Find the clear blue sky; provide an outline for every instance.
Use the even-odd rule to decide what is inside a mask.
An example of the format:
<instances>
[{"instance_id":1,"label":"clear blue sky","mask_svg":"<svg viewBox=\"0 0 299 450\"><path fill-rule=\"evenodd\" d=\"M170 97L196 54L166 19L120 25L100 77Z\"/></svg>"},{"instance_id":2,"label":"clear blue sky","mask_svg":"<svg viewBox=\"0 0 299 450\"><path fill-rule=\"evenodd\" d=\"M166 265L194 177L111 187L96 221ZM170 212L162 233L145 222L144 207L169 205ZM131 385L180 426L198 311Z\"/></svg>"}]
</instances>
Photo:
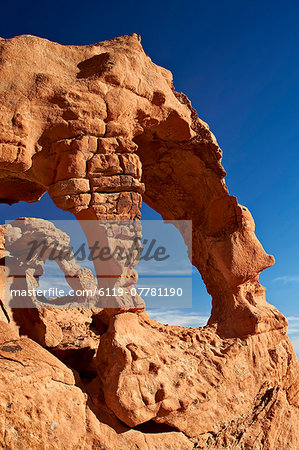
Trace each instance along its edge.
<instances>
[{"instance_id":1,"label":"clear blue sky","mask_svg":"<svg viewBox=\"0 0 299 450\"><path fill-rule=\"evenodd\" d=\"M134 32L141 34L144 48L154 62L173 71L175 89L186 93L202 119L208 122L224 152L223 164L228 173L227 183L231 193L237 196L240 203L250 208L256 223L256 231L266 250L276 257L276 266L264 272L261 278L263 284L267 285L268 300L288 316L299 316L298 292L299 288L299 243L298 234L299 212L298 192L299 134L298 124L299 114L299 30L298 26L299 2L248 1L208 1L187 2L173 1L132 2L58 1L54 0L44 5L39 2L6 2L1 6L0 35L5 38L21 34L34 34L64 44L88 44ZM65 218L67 213L59 212L46 197L40 205L2 206L2 217L28 215L49 218ZM208 314L210 307L208 299L202 292L199 277L194 277L194 308L204 315ZM145 218L151 217L151 212L145 208Z\"/></svg>"}]
</instances>

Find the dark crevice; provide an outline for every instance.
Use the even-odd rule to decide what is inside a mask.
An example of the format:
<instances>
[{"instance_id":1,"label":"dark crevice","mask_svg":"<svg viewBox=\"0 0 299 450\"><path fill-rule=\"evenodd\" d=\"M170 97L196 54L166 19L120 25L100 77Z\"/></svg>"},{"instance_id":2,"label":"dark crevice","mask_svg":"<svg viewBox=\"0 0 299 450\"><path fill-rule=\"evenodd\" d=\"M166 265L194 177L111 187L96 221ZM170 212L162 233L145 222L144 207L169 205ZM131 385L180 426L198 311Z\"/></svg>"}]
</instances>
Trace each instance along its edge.
<instances>
[{"instance_id":1,"label":"dark crevice","mask_svg":"<svg viewBox=\"0 0 299 450\"><path fill-rule=\"evenodd\" d=\"M11 321L9 316L6 310L4 305L3 304L1 300L0 301L0 307L2 311L2 312L6 319L9 324L10 322Z\"/></svg>"},{"instance_id":2,"label":"dark crevice","mask_svg":"<svg viewBox=\"0 0 299 450\"><path fill-rule=\"evenodd\" d=\"M86 348L62 349L51 348L47 348L51 353L67 366L72 369L79 373L80 377L82 381L90 382L97 376L97 372L92 364L95 353L95 350L88 347Z\"/></svg>"},{"instance_id":3,"label":"dark crevice","mask_svg":"<svg viewBox=\"0 0 299 450\"><path fill-rule=\"evenodd\" d=\"M134 427L131 429L145 433L153 434L160 433L174 432L178 432L180 431L176 428L172 426L162 423L158 423L153 420L149 420L149 421Z\"/></svg>"},{"instance_id":4,"label":"dark crevice","mask_svg":"<svg viewBox=\"0 0 299 450\"><path fill-rule=\"evenodd\" d=\"M103 335L108 330L109 324L109 317L104 309L100 312L95 314L93 314L91 323L90 324L90 329L97 335Z\"/></svg>"}]
</instances>

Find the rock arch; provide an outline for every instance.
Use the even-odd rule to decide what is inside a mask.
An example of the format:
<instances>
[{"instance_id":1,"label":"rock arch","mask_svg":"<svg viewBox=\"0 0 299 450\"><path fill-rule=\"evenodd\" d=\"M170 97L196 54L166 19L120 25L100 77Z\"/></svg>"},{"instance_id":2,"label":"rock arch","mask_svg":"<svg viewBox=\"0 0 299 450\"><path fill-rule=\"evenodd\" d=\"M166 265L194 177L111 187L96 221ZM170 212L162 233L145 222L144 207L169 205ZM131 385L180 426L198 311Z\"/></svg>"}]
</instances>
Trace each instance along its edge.
<instances>
[{"instance_id":1,"label":"rock arch","mask_svg":"<svg viewBox=\"0 0 299 450\"><path fill-rule=\"evenodd\" d=\"M142 49L139 36L135 34L87 46L65 46L32 36L22 36L0 41L0 101L0 201L11 204L19 200L37 201L47 189L56 206L73 213L78 220L93 219L95 224L102 219L139 219L142 198L166 219L193 219L192 263L198 268L213 299L212 313L207 327L202 330L165 326L150 320L144 312L112 310L110 317L98 317L98 322L106 321L96 359L101 388L107 405L116 417L131 427L150 421L166 424L185 433L200 448L218 448L228 443L253 447L267 444L269 448L285 448L292 442L296 448L298 412L298 362L286 335L287 321L275 308L266 302L264 289L258 282L259 273L274 262L274 258L266 254L254 233L254 222L248 210L229 194L224 181L225 172L221 164L221 151L214 136L204 122L200 120L185 96L174 91L170 72L154 64Z\"/></svg>"},{"instance_id":2,"label":"rock arch","mask_svg":"<svg viewBox=\"0 0 299 450\"><path fill-rule=\"evenodd\" d=\"M274 258L266 254L254 234L254 222L248 210L238 204L235 197L230 196L224 182L225 171L221 165L222 152L207 124L200 120L185 95L174 91L170 72L154 64L141 48L139 35L131 35L88 46L64 46L31 36L21 36L0 42L2 60L0 76L6 88L1 91L2 103L1 121L0 198L2 202L35 201L47 190L58 207L72 212L79 220L92 219L139 219L142 197L166 219L193 219L193 264L198 268L213 299L213 306L210 324L215 324L223 335L239 336L286 326L283 316L265 302L264 289L258 283L258 274L274 262Z\"/></svg>"}]
</instances>

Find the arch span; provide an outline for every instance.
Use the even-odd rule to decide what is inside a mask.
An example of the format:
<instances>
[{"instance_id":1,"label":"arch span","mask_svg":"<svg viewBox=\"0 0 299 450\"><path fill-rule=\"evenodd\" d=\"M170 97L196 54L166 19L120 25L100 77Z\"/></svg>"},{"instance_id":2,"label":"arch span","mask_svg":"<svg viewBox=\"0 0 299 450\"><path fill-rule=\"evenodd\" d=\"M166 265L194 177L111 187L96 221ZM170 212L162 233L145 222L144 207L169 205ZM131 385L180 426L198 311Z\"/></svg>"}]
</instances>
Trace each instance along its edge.
<instances>
[{"instance_id":1,"label":"arch span","mask_svg":"<svg viewBox=\"0 0 299 450\"><path fill-rule=\"evenodd\" d=\"M166 219L190 219L193 223L192 262L199 270L214 302L209 325L215 325L222 335L240 336L282 327L287 325L282 315L266 302L264 289L258 282L259 273L274 263L273 257L266 254L254 233L254 222L248 210L237 203L237 199L229 194L224 181L225 172L221 164L222 152L207 124L200 120L185 95L174 91L170 72L154 64L141 48L139 35L130 35L89 46L64 46L31 36L21 36L0 42L2 61L0 68L0 76L3 81L10 80L9 88L1 92L1 104L0 200L11 203L18 200L35 201L47 190L58 207L73 213L78 220L139 219L142 198Z\"/></svg>"}]
</instances>

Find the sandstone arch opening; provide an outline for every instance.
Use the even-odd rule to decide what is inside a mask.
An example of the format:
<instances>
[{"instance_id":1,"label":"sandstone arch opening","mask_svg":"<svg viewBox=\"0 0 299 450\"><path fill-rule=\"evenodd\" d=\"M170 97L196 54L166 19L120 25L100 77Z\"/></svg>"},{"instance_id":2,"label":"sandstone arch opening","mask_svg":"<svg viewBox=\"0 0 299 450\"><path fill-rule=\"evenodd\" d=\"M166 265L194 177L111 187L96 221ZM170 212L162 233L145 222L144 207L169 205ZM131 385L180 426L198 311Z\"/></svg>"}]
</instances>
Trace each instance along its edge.
<instances>
[{"instance_id":1,"label":"sandstone arch opening","mask_svg":"<svg viewBox=\"0 0 299 450\"><path fill-rule=\"evenodd\" d=\"M62 231L69 232L69 227L62 226L67 224L69 219L73 220L73 215L67 211L57 208L47 193L45 193L38 203L31 203L19 202L9 206L2 207L2 218L18 219L20 216L35 217L39 216L41 218L52 221ZM205 294L205 286L196 268L196 273L193 288L194 297L198 293L196 298L197 310L189 313L189 310L184 310L185 314L180 324L178 320L180 312L175 308L172 307L170 311L162 305L160 315L155 308L152 311L150 306L146 307L152 317L159 320L159 316L162 322L171 324L195 326L195 327L204 325L203 318L207 316L210 306L210 297ZM70 287L65 280L63 272L59 273L56 272L60 270L54 261L47 260L43 266L45 273L39 279L39 286L41 290L45 290L50 285L54 285L58 288L63 288L66 292ZM81 229L81 233L76 230L75 236L78 242L85 241L86 237ZM142 219L152 219L154 210L148 207L148 214L142 215ZM78 244L74 245L74 234L70 234L72 245L77 248ZM179 240L181 239L179 231L173 237ZM54 307L53 300L49 301L49 307ZM154 218L162 220L160 215L156 214ZM47 294L47 297L53 297L54 292ZM87 266L92 270L92 263ZM80 264L86 266L85 261ZM53 281L54 276L59 277ZM54 218L58 217L58 223ZM145 207L148 206L144 203Z\"/></svg>"},{"instance_id":2,"label":"sandstone arch opening","mask_svg":"<svg viewBox=\"0 0 299 450\"><path fill-rule=\"evenodd\" d=\"M173 277L179 277L192 276L192 308L190 308L188 299L186 302L182 301L180 307L173 305L169 308L161 302L160 308L156 306L152 307L146 303L146 311L152 319L156 320L164 324L185 326L198 327L205 326L210 316L211 308L211 298L207 291L204 283L198 269L194 266L190 267L191 271L187 270L186 261L187 257L187 248L182 235L173 223L167 231L169 235L169 241L173 242L173 245L179 247L179 253L183 255L181 262L174 266L171 264L170 270L165 273L171 276L167 283L171 285ZM163 221L162 216L144 202L141 208L141 219L143 224L148 221ZM142 279L142 272L139 271L139 267L137 264L136 269L139 277L137 287ZM154 279L154 283L159 286L159 279ZM159 237L159 233L155 233L155 237ZM170 250L173 248L171 244Z\"/></svg>"}]
</instances>

